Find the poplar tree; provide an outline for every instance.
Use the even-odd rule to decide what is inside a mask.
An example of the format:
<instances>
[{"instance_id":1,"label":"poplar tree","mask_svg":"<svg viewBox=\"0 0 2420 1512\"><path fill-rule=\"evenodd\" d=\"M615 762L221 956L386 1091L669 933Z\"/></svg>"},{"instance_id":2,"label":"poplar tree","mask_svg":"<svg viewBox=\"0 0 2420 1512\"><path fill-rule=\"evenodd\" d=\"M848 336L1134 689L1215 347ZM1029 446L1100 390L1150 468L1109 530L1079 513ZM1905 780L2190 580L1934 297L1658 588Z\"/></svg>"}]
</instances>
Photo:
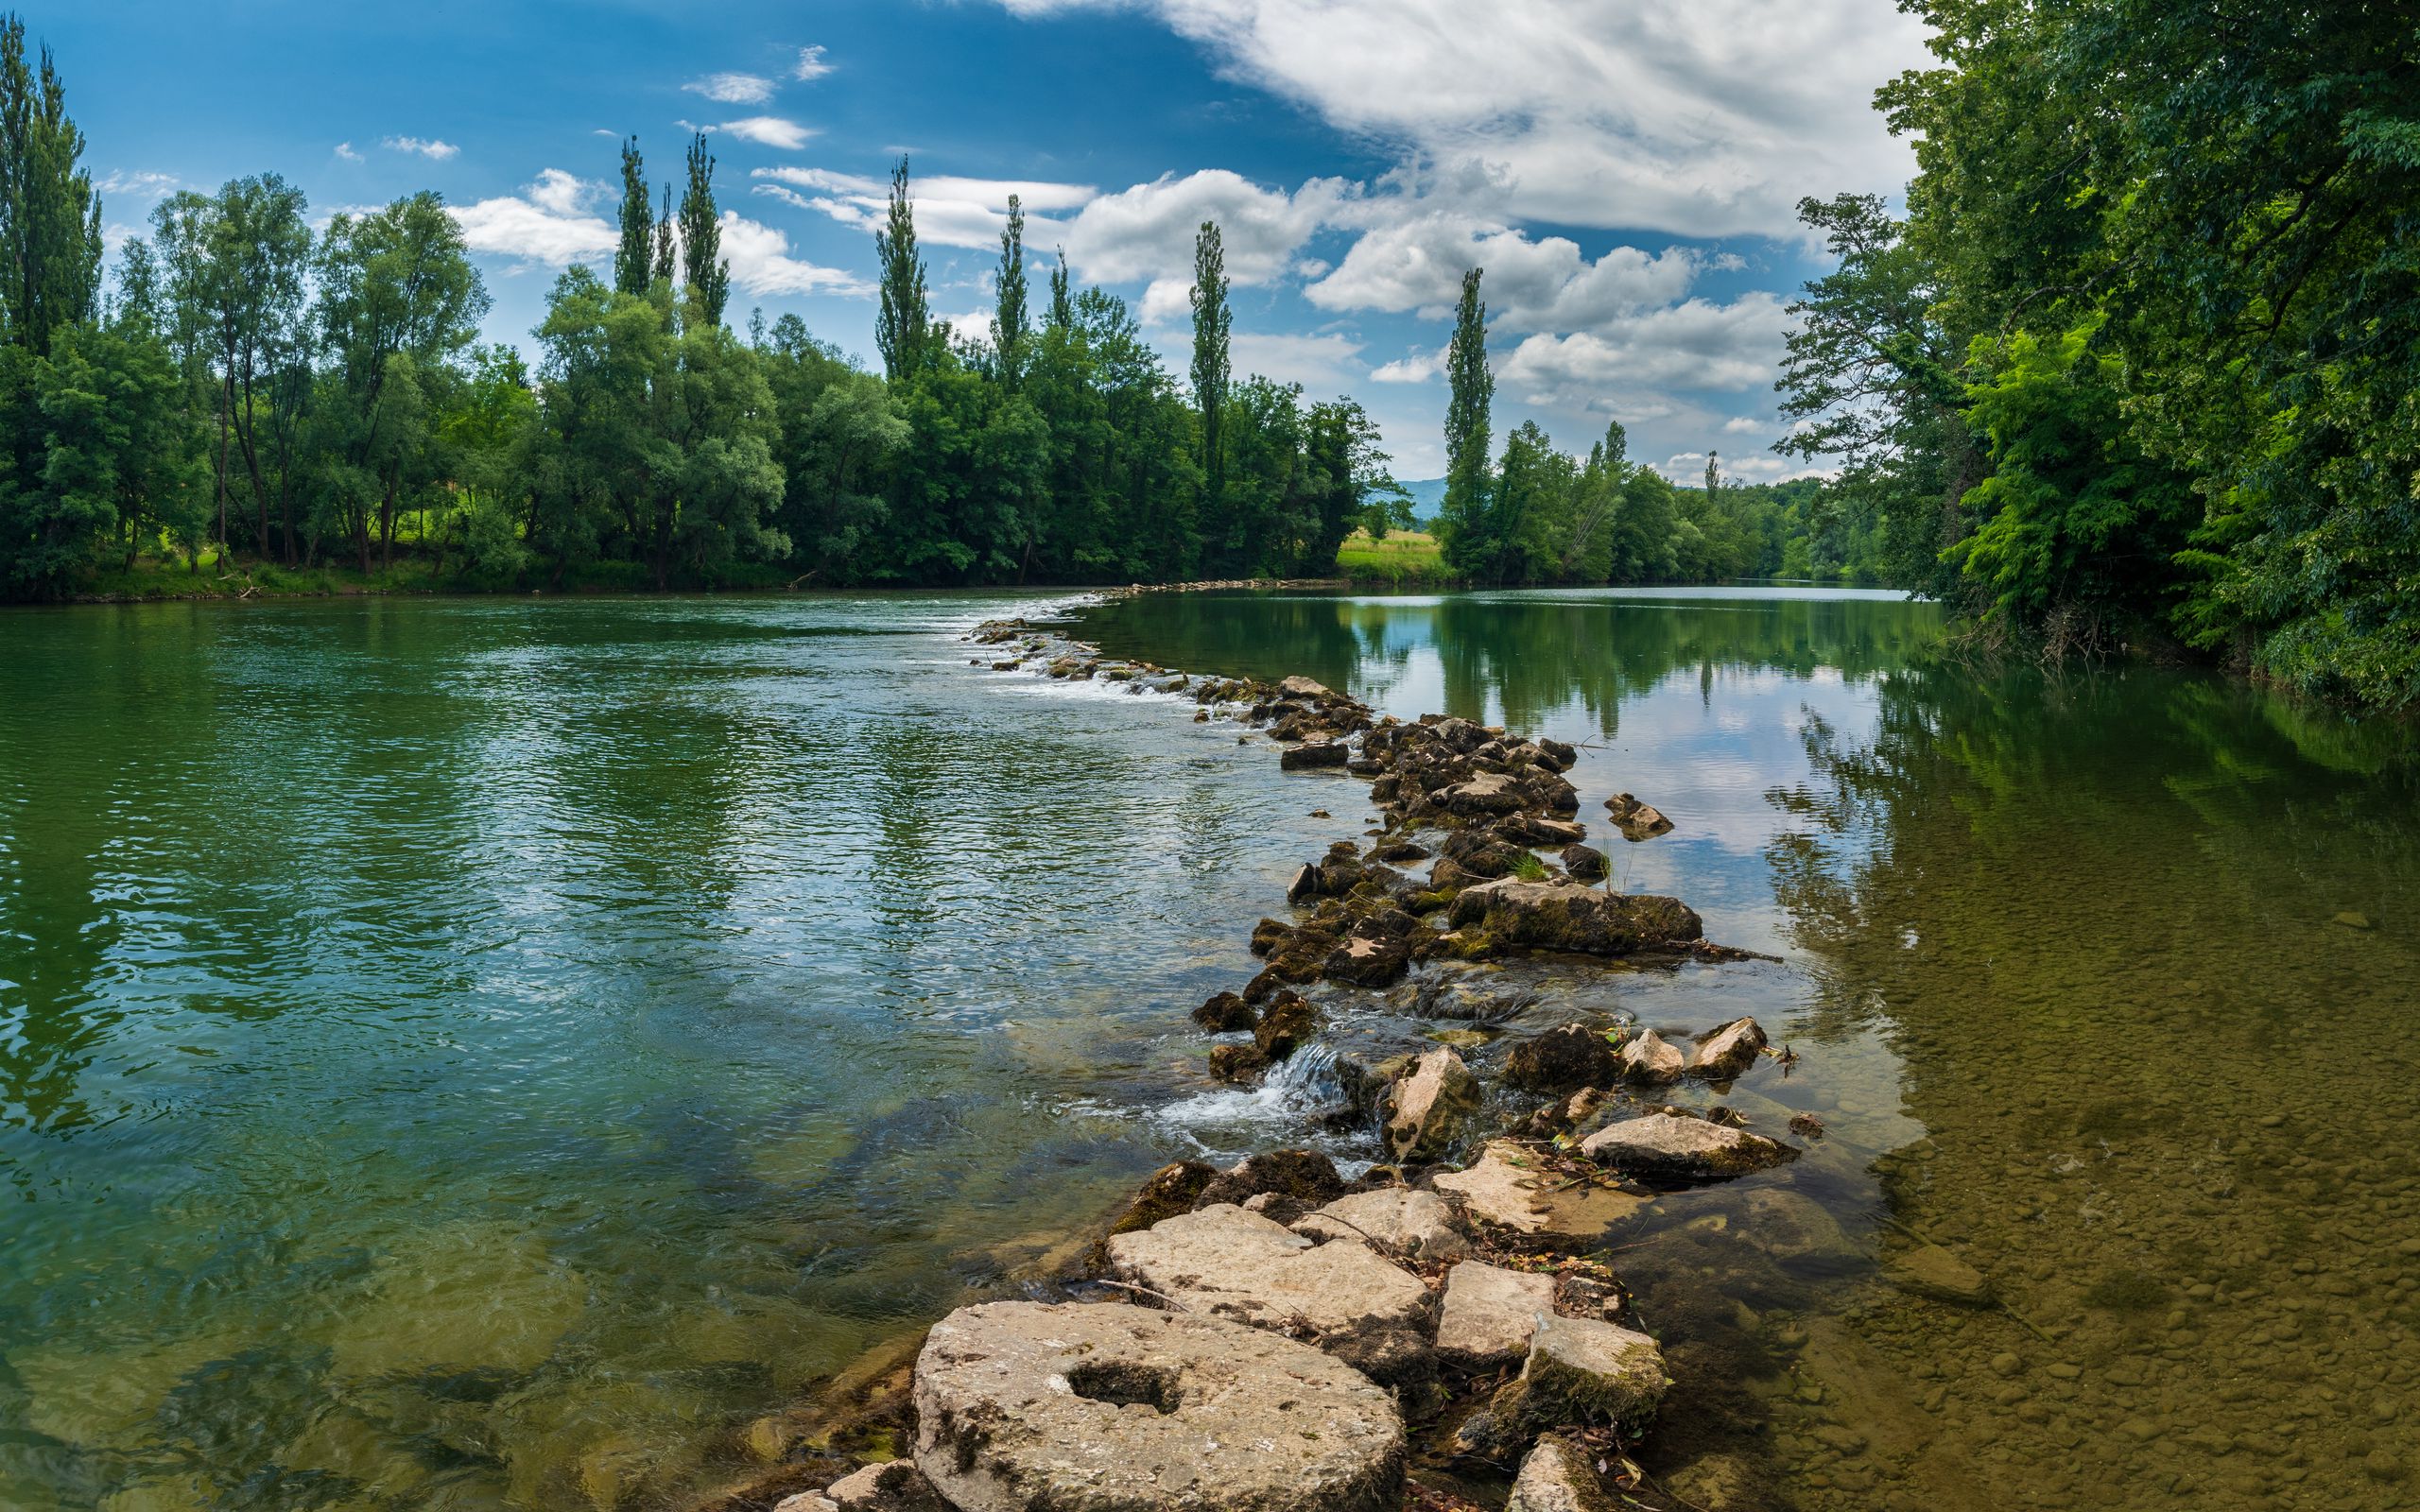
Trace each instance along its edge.
<instances>
[{"instance_id":1,"label":"poplar tree","mask_svg":"<svg viewBox=\"0 0 2420 1512\"><path fill-rule=\"evenodd\" d=\"M660 281L677 287L678 282L676 226L670 183L666 182L663 187L661 214L656 218L654 229L654 254L650 281Z\"/></svg>"},{"instance_id":2,"label":"poplar tree","mask_svg":"<svg viewBox=\"0 0 2420 1512\"><path fill-rule=\"evenodd\" d=\"M1720 487L1720 476L1717 452L1709 450L1703 475L1704 490L1709 502L1717 496Z\"/></svg>"},{"instance_id":3,"label":"poplar tree","mask_svg":"<svg viewBox=\"0 0 2420 1512\"><path fill-rule=\"evenodd\" d=\"M991 333L1003 381L1014 388L1022 373L1022 353L1028 328L1027 308L1028 287L1024 267L1022 240L1025 221L1019 195L1009 195L1007 222L1001 235L1001 249L996 307Z\"/></svg>"},{"instance_id":4,"label":"poplar tree","mask_svg":"<svg viewBox=\"0 0 2420 1512\"><path fill-rule=\"evenodd\" d=\"M623 193L620 207L620 239L614 261L614 287L620 293L645 296L650 280L654 226L642 158L633 134L623 145L621 158Z\"/></svg>"},{"instance_id":5,"label":"poplar tree","mask_svg":"<svg viewBox=\"0 0 2420 1512\"><path fill-rule=\"evenodd\" d=\"M1485 528L1492 438L1489 413L1494 386L1485 348L1486 308L1479 296L1483 268L1465 271L1446 362L1450 399L1443 427L1447 456L1446 490L1440 510L1446 549L1458 570L1470 573L1483 559L1493 560L1495 546Z\"/></svg>"},{"instance_id":6,"label":"poplar tree","mask_svg":"<svg viewBox=\"0 0 2420 1512\"><path fill-rule=\"evenodd\" d=\"M100 206L88 171L78 166L85 138L64 112L63 88L47 47L41 49L38 69L27 64L23 19L12 13L0 18L0 318L4 318L9 340L46 354L57 327L91 320L96 316L102 254Z\"/></svg>"},{"instance_id":7,"label":"poplar tree","mask_svg":"<svg viewBox=\"0 0 2420 1512\"><path fill-rule=\"evenodd\" d=\"M892 175L886 222L875 233L880 281L876 338L887 379L895 383L923 369L932 339L925 270L919 253L909 187L909 161L903 154Z\"/></svg>"},{"instance_id":8,"label":"poplar tree","mask_svg":"<svg viewBox=\"0 0 2420 1512\"><path fill-rule=\"evenodd\" d=\"M1197 232L1195 284L1189 295L1195 322L1191 375L1201 423L1201 458L1207 497L1215 501L1223 495L1225 472L1221 432L1224 407L1231 381L1229 353L1232 318L1227 300L1228 281L1223 269L1222 233L1215 221L1204 220Z\"/></svg>"},{"instance_id":9,"label":"poplar tree","mask_svg":"<svg viewBox=\"0 0 2420 1512\"><path fill-rule=\"evenodd\" d=\"M711 181L716 160L707 152L702 131L694 136L686 157L687 180L680 209L680 232L687 281L708 329L720 324L729 295L730 277L728 261L719 260L719 227Z\"/></svg>"},{"instance_id":10,"label":"poplar tree","mask_svg":"<svg viewBox=\"0 0 2420 1512\"><path fill-rule=\"evenodd\" d=\"M1073 327L1075 315L1064 248L1061 246L1056 250L1055 261L1050 273L1050 302L1047 317L1047 328L1063 333Z\"/></svg>"}]
</instances>

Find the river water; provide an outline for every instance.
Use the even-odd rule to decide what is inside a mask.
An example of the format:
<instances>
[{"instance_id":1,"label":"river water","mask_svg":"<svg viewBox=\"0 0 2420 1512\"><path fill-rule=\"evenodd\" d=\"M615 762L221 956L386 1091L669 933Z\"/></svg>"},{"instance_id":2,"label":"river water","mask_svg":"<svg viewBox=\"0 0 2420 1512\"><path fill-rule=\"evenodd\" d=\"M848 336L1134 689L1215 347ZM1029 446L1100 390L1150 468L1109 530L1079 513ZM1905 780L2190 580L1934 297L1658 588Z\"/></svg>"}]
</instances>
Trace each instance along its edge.
<instances>
[{"instance_id":1,"label":"river water","mask_svg":"<svg viewBox=\"0 0 2420 1512\"><path fill-rule=\"evenodd\" d=\"M910 595L862 599L456 600L88 608L0 615L0 1507L655 1508L745 1472L739 1431L874 1344L1039 1266L1159 1161L1316 1136L1296 1099L1214 1088L1184 1010L1251 972L1243 940L1298 862L1360 832L1367 806L1348 779L1279 774L1267 747L1167 696L983 671L957 634L1039 597ZM1583 817L1622 788L1672 815L1672 835L1613 849L1617 884L1689 899L1715 937L1780 961L1551 980L1534 1026L1588 1012L1685 1030L1754 1011L1800 1059L1751 1073L1731 1101L1755 1121L1816 1112L1827 1132L1790 1168L1658 1205L1616 1254L1682 1378L1647 1463L1672 1486L1771 1508L2382 1508L2420 1500L2420 1094L2403 1067L2420 816L2410 741L2202 675L2138 669L2078 677L1928 662L1937 611L1888 596L1741 590L1405 597L1237 594L1124 600L1082 622L1110 650L1202 671L1312 675L1406 716L1441 709L1582 743ZM1893 1286L1890 1264L1921 1236L1983 1270L1997 1300L1962 1308ZM1742 1203L1770 1188L1818 1203L1841 1231L1777 1255Z\"/></svg>"}]
</instances>

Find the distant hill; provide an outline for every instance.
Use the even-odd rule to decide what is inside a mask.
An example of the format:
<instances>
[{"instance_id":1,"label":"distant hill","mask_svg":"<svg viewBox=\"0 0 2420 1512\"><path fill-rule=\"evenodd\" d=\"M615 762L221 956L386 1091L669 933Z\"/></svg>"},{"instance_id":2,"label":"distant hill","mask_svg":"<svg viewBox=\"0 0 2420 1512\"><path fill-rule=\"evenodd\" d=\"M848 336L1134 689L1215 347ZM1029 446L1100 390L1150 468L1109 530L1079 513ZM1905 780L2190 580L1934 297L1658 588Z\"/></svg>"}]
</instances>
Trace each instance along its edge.
<instances>
[{"instance_id":1,"label":"distant hill","mask_svg":"<svg viewBox=\"0 0 2420 1512\"><path fill-rule=\"evenodd\" d=\"M1424 525L1434 521L1440 510L1446 488L1446 481L1443 477L1425 480L1397 480L1412 500L1412 510L1415 520Z\"/></svg>"}]
</instances>

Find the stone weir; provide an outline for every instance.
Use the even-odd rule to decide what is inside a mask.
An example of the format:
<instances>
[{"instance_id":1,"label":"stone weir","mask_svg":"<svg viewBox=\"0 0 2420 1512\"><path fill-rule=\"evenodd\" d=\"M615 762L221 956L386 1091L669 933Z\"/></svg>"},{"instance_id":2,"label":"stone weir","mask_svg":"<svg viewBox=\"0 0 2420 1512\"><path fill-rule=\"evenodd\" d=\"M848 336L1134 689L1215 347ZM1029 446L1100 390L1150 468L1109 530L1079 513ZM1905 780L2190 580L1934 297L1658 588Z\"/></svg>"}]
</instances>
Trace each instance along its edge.
<instances>
[{"instance_id":1,"label":"stone weir","mask_svg":"<svg viewBox=\"0 0 2420 1512\"><path fill-rule=\"evenodd\" d=\"M1633 1457L1671 1382L1664 1350L1607 1260L1612 1233L1662 1194L1789 1162L1822 1128L1811 1117L1765 1130L1721 1107L1692 1112L1663 1091L1689 1077L1722 1089L1774 1051L1752 1018L1677 1043L1630 1026L1574 1021L1514 1044L1484 1083L1444 1032L1398 1045L1339 1043L1327 1020L1337 994L1383 994L1440 1021L1485 1019L1485 974L1530 957L1616 963L1737 960L1680 900L1612 891L1609 863L1578 818L1574 747L1440 715L1404 723L1314 681L1195 678L1150 664L1111 661L1046 627L1011 619L974 631L991 668L1158 689L1265 732L1287 770L1340 770L1365 780L1381 822L1300 868L1287 891L1292 917L1263 919L1251 937L1259 971L1196 1008L1214 1076L1234 1083L1282 1074L1289 1057L1322 1055L1384 1160L1349 1180L1326 1154L1267 1150L1226 1169L1183 1160L1157 1172L1070 1271L1015 1299L966 1306L935 1325L919 1347L846 1371L814 1405L752 1426L747 1446L773 1467L701 1504L700 1512L1351 1512L1750 1507L1754 1491L1714 1481L1661 1486ZM1607 802L1612 828L1637 842L1672 825L1627 792Z\"/></svg>"}]
</instances>

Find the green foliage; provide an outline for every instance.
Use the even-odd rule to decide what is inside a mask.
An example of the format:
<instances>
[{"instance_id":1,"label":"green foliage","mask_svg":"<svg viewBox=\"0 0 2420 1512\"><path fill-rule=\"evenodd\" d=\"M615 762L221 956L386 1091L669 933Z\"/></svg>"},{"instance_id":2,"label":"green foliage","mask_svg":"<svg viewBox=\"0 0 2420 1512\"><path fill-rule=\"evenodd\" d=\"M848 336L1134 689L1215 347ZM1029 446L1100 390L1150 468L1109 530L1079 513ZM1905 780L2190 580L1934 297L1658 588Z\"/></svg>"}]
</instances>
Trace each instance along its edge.
<instances>
[{"instance_id":1,"label":"green foliage","mask_svg":"<svg viewBox=\"0 0 2420 1512\"><path fill-rule=\"evenodd\" d=\"M2388 709L2420 700L2420 93L2409 13L2393 6L2278 8L2236 13L2142 0L2038 7L2010 0L1914 0L1941 65L1897 78L1877 96L1894 129L1915 138L1918 167L1904 224L1856 198L1801 207L1842 261L1795 306L1785 410L1801 423L1784 448L1842 459L1841 490L1882 525L1885 557L1903 578L2049 650L2096 650L2171 636L2309 689Z\"/></svg>"},{"instance_id":2,"label":"green foliage","mask_svg":"<svg viewBox=\"0 0 2420 1512\"><path fill-rule=\"evenodd\" d=\"M1495 385L1485 352L1485 306L1479 296L1483 269L1472 268L1464 273L1446 360L1449 398L1443 431L1447 458L1446 490L1437 527L1448 561L1458 572L1471 576L1498 566L1503 559L1502 543L1490 536L1485 518L1488 504L1491 439L1490 407Z\"/></svg>"},{"instance_id":3,"label":"green foliage","mask_svg":"<svg viewBox=\"0 0 2420 1512\"><path fill-rule=\"evenodd\" d=\"M1218 227L1202 227L1200 362L1188 395L1118 299L1074 285L1062 256L1041 330L1027 316L1022 205L1011 206L992 342L952 341L931 314L904 159L880 230L882 375L866 373L791 316L739 340L723 324L729 270L720 258L710 155L693 139L677 215L668 184L657 209L634 139L621 144L624 204L611 280L575 266L549 292L534 374L512 350L472 345L490 302L455 221L433 193L335 217L315 236L302 195L272 174L164 201L148 239L130 242L110 323L89 305L48 344L0 344L0 594L32 598L108 583L158 593L168 558L181 558L196 591L326 591L338 582L372 586L944 584L1327 574L1352 530L1408 520L1374 423L1357 404L1227 370L1231 326ZM45 71L25 119L38 124L58 88ZM9 200L0 240L35 224ZM62 117L43 129L72 146L81 142Z\"/></svg>"}]
</instances>

